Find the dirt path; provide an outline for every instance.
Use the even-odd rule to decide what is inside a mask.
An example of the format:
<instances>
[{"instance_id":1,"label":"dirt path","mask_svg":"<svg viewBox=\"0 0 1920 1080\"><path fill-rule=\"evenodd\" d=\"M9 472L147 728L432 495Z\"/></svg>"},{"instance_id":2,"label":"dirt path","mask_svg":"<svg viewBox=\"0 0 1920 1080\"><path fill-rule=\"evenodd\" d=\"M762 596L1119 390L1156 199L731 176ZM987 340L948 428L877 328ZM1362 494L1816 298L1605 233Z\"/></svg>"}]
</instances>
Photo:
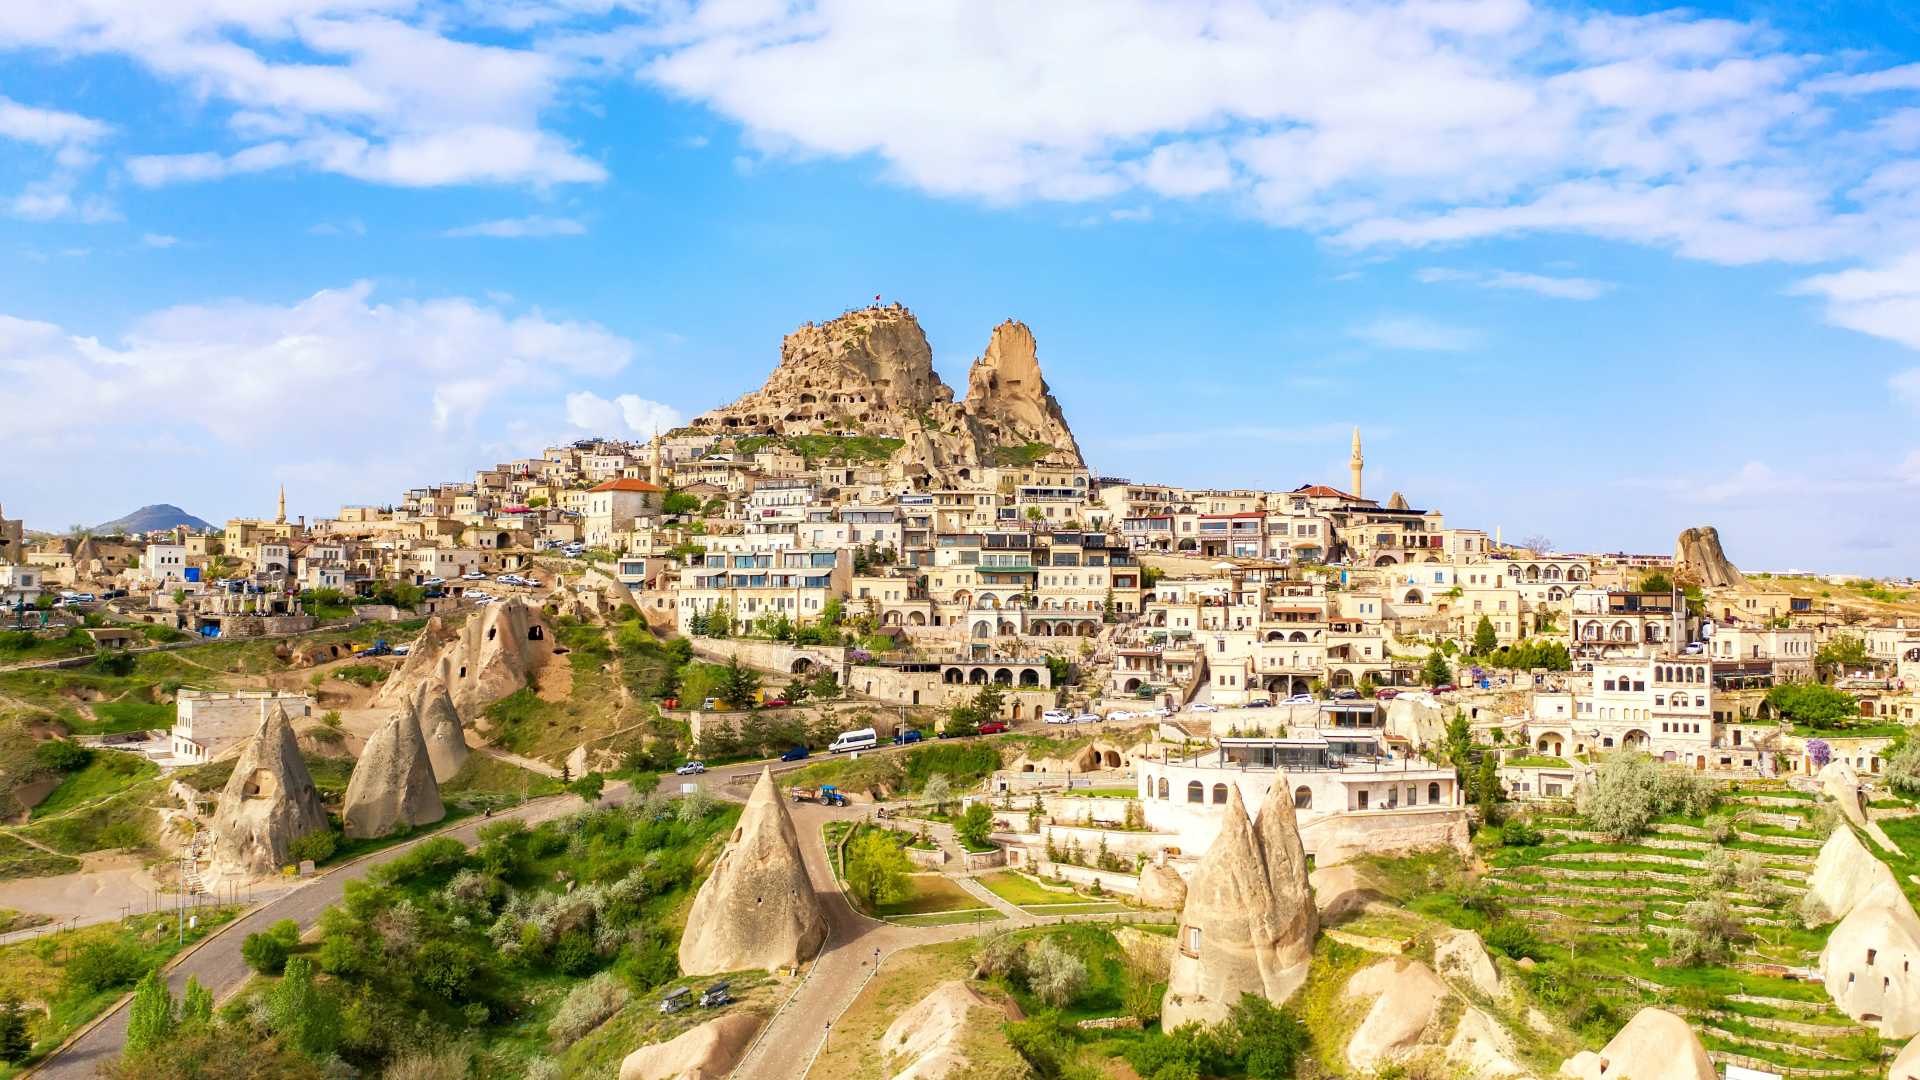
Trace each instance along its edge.
<instances>
[{"instance_id":1,"label":"dirt path","mask_svg":"<svg viewBox=\"0 0 1920 1080\"><path fill-rule=\"evenodd\" d=\"M46 853L64 857L71 857L29 837L20 834L11 827L0 827L0 833ZM41 820L55 820L55 818L49 818Z\"/></svg>"}]
</instances>

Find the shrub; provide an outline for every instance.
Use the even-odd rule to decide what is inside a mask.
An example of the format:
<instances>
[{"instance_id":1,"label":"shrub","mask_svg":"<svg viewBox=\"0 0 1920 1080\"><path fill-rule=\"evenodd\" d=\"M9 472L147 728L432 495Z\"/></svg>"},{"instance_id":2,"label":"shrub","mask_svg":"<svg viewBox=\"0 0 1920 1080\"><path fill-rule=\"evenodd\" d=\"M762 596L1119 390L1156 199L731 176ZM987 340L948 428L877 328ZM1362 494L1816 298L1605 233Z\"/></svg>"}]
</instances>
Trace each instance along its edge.
<instances>
[{"instance_id":1,"label":"shrub","mask_svg":"<svg viewBox=\"0 0 1920 1080\"><path fill-rule=\"evenodd\" d=\"M266 975L279 975L284 972L291 950L286 942L270 931L247 935L242 946L242 956L247 965L256 972Z\"/></svg>"},{"instance_id":2,"label":"shrub","mask_svg":"<svg viewBox=\"0 0 1920 1080\"><path fill-rule=\"evenodd\" d=\"M1016 977L1024 974L1024 945L1010 933L1000 932L989 937L981 946L975 956L975 978Z\"/></svg>"},{"instance_id":3,"label":"shrub","mask_svg":"<svg viewBox=\"0 0 1920 1080\"><path fill-rule=\"evenodd\" d=\"M295 839L289 846L289 857L295 864L309 859L317 864L322 863L332 856L337 848L338 834L329 828L315 831Z\"/></svg>"},{"instance_id":4,"label":"shrub","mask_svg":"<svg viewBox=\"0 0 1920 1080\"><path fill-rule=\"evenodd\" d=\"M1085 962L1048 937L1029 951L1025 961L1025 975L1029 990L1049 1006L1060 1007L1072 1002L1087 986L1088 974Z\"/></svg>"},{"instance_id":5,"label":"shrub","mask_svg":"<svg viewBox=\"0 0 1920 1080\"><path fill-rule=\"evenodd\" d=\"M146 973L149 964L133 946L115 941L92 942L80 948L65 965L63 979L70 993L86 995L131 985Z\"/></svg>"},{"instance_id":6,"label":"shrub","mask_svg":"<svg viewBox=\"0 0 1920 1080\"><path fill-rule=\"evenodd\" d=\"M1544 836L1538 828L1523 820L1514 820L1502 825L1500 832L1501 843L1505 846L1514 847L1526 847L1537 846L1543 842Z\"/></svg>"},{"instance_id":7,"label":"shrub","mask_svg":"<svg viewBox=\"0 0 1920 1080\"><path fill-rule=\"evenodd\" d=\"M137 658L128 651L113 651L103 653L94 661L93 668L104 674L117 677L124 677L133 673L137 664Z\"/></svg>"},{"instance_id":8,"label":"shrub","mask_svg":"<svg viewBox=\"0 0 1920 1080\"><path fill-rule=\"evenodd\" d=\"M52 739L38 744L34 749L34 761L41 767L64 773L77 771L87 766L93 758L93 751L69 739Z\"/></svg>"},{"instance_id":9,"label":"shrub","mask_svg":"<svg viewBox=\"0 0 1920 1080\"><path fill-rule=\"evenodd\" d=\"M1488 947L1516 960L1526 957L1540 959L1543 955L1541 943L1528 925L1515 919L1500 919L1493 924L1486 933L1485 941Z\"/></svg>"},{"instance_id":10,"label":"shrub","mask_svg":"<svg viewBox=\"0 0 1920 1080\"><path fill-rule=\"evenodd\" d=\"M624 1007L632 997L630 991L612 973L602 972L574 987L556 1011L547 1029L556 1051L565 1049Z\"/></svg>"},{"instance_id":11,"label":"shrub","mask_svg":"<svg viewBox=\"0 0 1920 1080\"><path fill-rule=\"evenodd\" d=\"M1711 785L1702 777L1656 763L1644 755L1623 750L1610 755L1602 763L1593 784L1580 790L1579 808L1597 829L1618 842L1641 834L1656 817L1672 814L1695 816L1710 810L1715 797Z\"/></svg>"}]
</instances>

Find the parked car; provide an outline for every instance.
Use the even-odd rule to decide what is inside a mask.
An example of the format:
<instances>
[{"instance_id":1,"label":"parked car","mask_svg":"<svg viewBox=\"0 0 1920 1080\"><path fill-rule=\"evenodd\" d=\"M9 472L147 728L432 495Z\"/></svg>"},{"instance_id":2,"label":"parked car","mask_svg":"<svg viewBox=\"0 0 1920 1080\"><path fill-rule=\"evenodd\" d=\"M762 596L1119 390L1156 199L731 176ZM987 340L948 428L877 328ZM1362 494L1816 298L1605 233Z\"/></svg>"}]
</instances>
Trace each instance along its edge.
<instances>
[{"instance_id":1,"label":"parked car","mask_svg":"<svg viewBox=\"0 0 1920 1080\"><path fill-rule=\"evenodd\" d=\"M1296 694L1288 697L1281 702L1285 705L1298 705L1313 704L1315 700L1311 694Z\"/></svg>"},{"instance_id":2,"label":"parked car","mask_svg":"<svg viewBox=\"0 0 1920 1080\"><path fill-rule=\"evenodd\" d=\"M1076 715L1072 723L1079 724L1098 723L1102 722L1102 718L1097 714L1090 712L1087 712Z\"/></svg>"},{"instance_id":3,"label":"parked car","mask_svg":"<svg viewBox=\"0 0 1920 1080\"><path fill-rule=\"evenodd\" d=\"M988 735L1006 732L1010 729L1006 723L996 720L979 724L978 733L982 735Z\"/></svg>"},{"instance_id":4,"label":"parked car","mask_svg":"<svg viewBox=\"0 0 1920 1080\"><path fill-rule=\"evenodd\" d=\"M1703 653L1705 647L1703 642L1690 642L1685 646L1683 651L1687 654L1692 655L1697 655Z\"/></svg>"},{"instance_id":5,"label":"parked car","mask_svg":"<svg viewBox=\"0 0 1920 1080\"><path fill-rule=\"evenodd\" d=\"M1384 687L1376 690L1375 695L1378 700L1390 700L1398 696L1401 692L1398 688L1392 687Z\"/></svg>"},{"instance_id":6,"label":"parked car","mask_svg":"<svg viewBox=\"0 0 1920 1080\"><path fill-rule=\"evenodd\" d=\"M713 711L717 709L719 705L719 698L710 696L702 700L701 709L707 711Z\"/></svg>"},{"instance_id":7,"label":"parked car","mask_svg":"<svg viewBox=\"0 0 1920 1080\"><path fill-rule=\"evenodd\" d=\"M688 1008L693 1002L694 998L691 989L687 987L679 987L667 993L660 1002L659 1011L663 1014L673 1014Z\"/></svg>"},{"instance_id":8,"label":"parked car","mask_svg":"<svg viewBox=\"0 0 1920 1080\"><path fill-rule=\"evenodd\" d=\"M909 729L897 733L893 741L895 745L907 745L923 741L924 735L920 730Z\"/></svg>"},{"instance_id":9,"label":"parked car","mask_svg":"<svg viewBox=\"0 0 1920 1080\"><path fill-rule=\"evenodd\" d=\"M795 746L781 755L779 760L786 762L801 760L808 758L810 756L810 752L806 746Z\"/></svg>"},{"instance_id":10,"label":"parked car","mask_svg":"<svg viewBox=\"0 0 1920 1080\"><path fill-rule=\"evenodd\" d=\"M1129 710L1115 710L1107 714L1106 719L1117 722L1122 721L1131 721L1139 718L1142 715Z\"/></svg>"},{"instance_id":11,"label":"parked car","mask_svg":"<svg viewBox=\"0 0 1920 1080\"><path fill-rule=\"evenodd\" d=\"M471 571L462 575L462 580L474 581L485 580L486 574L476 571Z\"/></svg>"},{"instance_id":12,"label":"parked car","mask_svg":"<svg viewBox=\"0 0 1920 1080\"><path fill-rule=\"evenodd\" d=\"M1336 700L1355 700L1360 698L1361 696L1357 689L1349 687L1341 687L1332 691L1332 697Z\"/></svg>"},{"instance_id":13,"label":"parked car","mask_svg":"<svg viewBox=\"0 0 1920 1080\"><path fill-rule=\"evenodd\" d=\"M1198 713L1216 713L1220 711L1218 707L1206 702L1195 702L1188 707L1190 711Z\"/></svg>"},{"instance_id":14,"label":"parked car","mask_svg":"<svg viewBox=\"0 0 1920 1080\"><path fill-rule=\"evenodd\" d=\"M1045 724L1072 724L1072 714L1064 710L1051 709L1043 712L1042 719Z\"/></svg>"},{"instance_id":15,"label":"parked car","mask_svg":"<svg viewBox=\"0 0 1920 1080\"><path fill-rule=\"evenodd\" d=\"M446 584L445 578L435 576L424 579L420 584L424 587L440 586Z\"/></svg>"},{"instance_id":16,"label":"parked car","mask_svg":"<svg viewBox=\"0 0 1920 1080\"><path fill-rule=\"evenodd\" d=\"M706 766L698 760L692 760L676 768L676 775L693 775L702 774L707 771Z\"/></svg>"},{"instance_id":17,"label":"parked car","mask_svg":"<svg viewBox=\"0 0 1920 1080\"><path fill-rule=\"evenodd\" d=\"M777 697L766 700L762 703L762 707L769 708L787 707L791 704L787 699Z\"/></svg>"},{"instance_id":18,"label":"parked car","mask_svg":"<svg viewBox=\"0 0 1920 1080\"><path fill-rule=\"evenodd\" d=\"M699 1003L703 1008L710 1008L717 1007L734 1002L728 982L722 981L709 986L700 996Z\"/></svg>"},{"instance_id":19,"label":"parked car","mask_svg":"<svg viewBox=\"0 0 1920 1080\"><path fill-rule=\"evenodd\" d=\"M1432 688L1433 694L1442 694L1455 691L1458 688L1453 684L1442 684Z\"/></svg>"},{"instance_id":20,"label":"parked car","mask_svg":"<svg viewBox=\"0 0 1920 1080\"><path fill-rule=\"evenodd\" d=\"M1245 708L1269 708L1273 707L1273 703L1271 699L1263 698L1256 698L1245 703Z\"/></svg>"}]
</instances>

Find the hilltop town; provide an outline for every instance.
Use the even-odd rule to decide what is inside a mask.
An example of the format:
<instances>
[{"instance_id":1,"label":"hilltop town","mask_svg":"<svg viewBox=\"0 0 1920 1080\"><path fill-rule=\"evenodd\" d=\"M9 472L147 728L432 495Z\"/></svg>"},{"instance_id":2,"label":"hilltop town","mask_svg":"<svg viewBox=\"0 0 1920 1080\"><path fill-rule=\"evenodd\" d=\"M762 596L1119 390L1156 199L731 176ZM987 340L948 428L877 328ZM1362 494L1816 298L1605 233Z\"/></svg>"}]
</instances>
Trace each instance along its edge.
<instances>
[{"instance_id":1,"label":"hilltop town","mask_svg":"<svg viewBox=\"0 0 1920 1080\"><path fill-rule=\"evenodd\" d=\"M960 395L940 379L919 321L898 304L859 309L787 334L764 386L650 439L588 438L312 519L275 512L214 527L37 535L0 516L0 943L16 973L0 984L0 1057L43 1076L186 1076L179 1063L235 1055L228 1076L831 1077L1573 1076L1585 1080L1907 1076L1920 1060L1920 765L1920 585L1740 569L1740 537L1687 528L1668 553L1578 552L1453 520L1412 492L1372 493L1360 429L1344 477L1280 475L1262 489L1196 490L1094 471L1043 375L1036 333L1017 321L993 327Z\"/></svg>"}]
</instances>

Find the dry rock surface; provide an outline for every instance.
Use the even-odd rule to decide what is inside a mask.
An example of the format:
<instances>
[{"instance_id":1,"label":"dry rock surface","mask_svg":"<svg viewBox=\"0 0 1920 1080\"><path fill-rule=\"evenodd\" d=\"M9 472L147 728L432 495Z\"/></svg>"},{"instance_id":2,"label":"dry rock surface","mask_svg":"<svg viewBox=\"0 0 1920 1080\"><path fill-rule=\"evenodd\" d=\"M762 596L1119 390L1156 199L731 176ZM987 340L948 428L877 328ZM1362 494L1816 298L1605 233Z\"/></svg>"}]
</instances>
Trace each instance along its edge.
<instances>
[{"instance_id":1,"label":"dry rock surface","mask_svg":"<svg viewBox=\"0 0 1920 1080\"><path fill-rule=\"evenodd\" d=\"M489 705L527 686L530 673L538 669L552 651L553 639L550 630L521 598L514 597L486 606L466 621L456 634L437 618L431 619L407 658L374 699L377 706L398 707L417 700L426 684L436 679L445 686L460 717L473 719Z\"/></svg>"},{"instance_id":2,"label":"dry rock surface","mask_svg":"<svg viewBox=\"0 0 1920 1080\"><path fill-rule=\"evenodd\" d=\"M677 955L682 972L697 975L756 968L774 969L812 959L829 929L824 907L807 874L795 826L769 771L764 768L733 835L694 899Z\"/></svg>"},{"instance_id":3,"label":"dry rock surface","mask_svg":"<svg viewBox=\"0 0 1920 1080\"><path fill-rule=\"evenodd\" d=\"M369 740L349 779L342 815L345 835L350 838L379 838L400 829L440 821L446 815L418 715L410 704L383 724Z\"/></svg>"},{"instance_id":4,"label":"dry rock surface","mask_svg":"<svg viewBox=\"0 0 1920 1080\"><path fill-rule=\"evenodd\" d=\"M1566 1060L1559 1073L1573 1080L1715 1080L1716 1070L1697 1036L1682 1018L1672 1013L1652 1007L1641 1009L1600 1052L1583 1051Z\"/></svg>"},{"instance_id":5,"label":"dry rock surface","mask_svg":"<svg viewBox=\"0 0 1920 1080\"><path fill-rule=\"evenodd\" d=\"M1150 864L1143 869L1140 875L1139 902L1146 907L1164 910L1181 910L1185 905L1188 889L1185 881L1173 867L1162 864Z\"/></svg>"},{"instance_id":6,"label":"dry rock surface","mask_svg":"<svg viewBox=\"0 0 1920 1080\"><path fill-rule=\"evenodd\" d=\"M994 329L985 352L971 367L967 397L960 402L934 370L930 345L913 314L898 304L854 310L823 324L806 324L783 339L779 363L761 388L723 407L693 419L691 428L723 434L787 436L845 431L904 440L888 466L897 477L917 476L942 481L977 478L977 470L994 464L1002 451L1044 446L1040 461L1077 468L1082 465L1079 449L1059 406L1041 374L1033 336L1026 326L1012 320Z\"/></svg>"},{"instance_id":7,"label":"dry rock surface","mask_svg":"<svg viewBox=\"0 0 1920 1080\"><path fill-rule=\"evenodd\" d=\"M1488 999L1498 999L1503 993L1501 976L1478 935L1471 930L1455 929L1436 940L1434 955L1435 965L1441 974L1470 986Z\"/></svg>"},{"instance_id":8,"label":"dry rock surface","mask_svg":"<svg viewBox=\"0 0 1920 1080\"><path fill-rule=\"evenodd\" d=\"M1745 584L1745 579L1724 553L1717 529L1712 526L1685 529L1677 539L1674 566L1676 577L1707 587L1737 587Z\"/></svg>"},{"instance_id":9,"label":"dry rock surface","mask_svg":"<svg viewBox=\"0 0 1920 1080\"><path fill-rule=\"evenodd\" d=\"M1257 823L1250 822L1238 785L1233 785L1220 832L1203 857L1188 890L1180 922L1179 949L1174 958L1162 1010L1162 1029L1169 1030L1188 1022L1216 1023L1226 1018L1243 993L1255 993L1277 1003L1286 1001L1306 978L1318 924L1289 784L1275 781L1263 802Z\"/></svg>"},{"instance_id":10,"label":"dry rock surface","mask_svg":"<svg viewBox=\"0 0 1920 1080\"><path fill-rule=\"evenodd\" d=\"M896 1018L882 1036L881 1047L887 1059L890 1080L940 1080L967 1076L969 1063L963 1048L969 1025L983 1018L996 1024L1009 1018L1006 1011L959 980L950 980L937 985L927 996Z\"/></svg>"},{"instance_id":11,"label":"dry rock surface","mask_svg":"<svg viewBox=\"0 0 1920 1080\"><path fill-rule=\"evenodd\" d=\"M668 1041L641 1047L631 1052L622 1062L618 1075L620 1080L721 1080L731 1072L765 1021L755 1012L735 1010L695 1027Z\"/></svg>"},{"instance_id":12,"label":"dry rock surface","mask_svg":"<svg viewBox=\"0 0 1920 1080\"><path fill-rule=\"evenodd\" d=\"M1450 993L1444 982L1422 963L1401 959L1383 960L1353 975L1344 990L1345 998L1357 1000L1372 999L1372 1004L1348 1041L1347 1060L1353 1068L1372 1072L1410 1053L1418 1046Z\"/></svg>"},{"instance_id":13,"label":"dry rock surface","mask_svg":"<svg viewBox=\"0 0 1920 1080\"><path fill-rule=\"evenodd\" d=\"M415 708L436 783L445 783L458 773L470 756L471 751L466 739L464 726L446 685L438 679L433 679L422 686Z\"/></svg>"},{"instance_id":14,"label":"dry rock surface","mask_svg":"<svg viewBox=\"0 0 1920 1080\"><path fill-rule=\"evenodd\" d=\"M1819 923L1836 921L1845 917L1876 889L1882 886L1898 887L1892 871L1865 848L1851 828L1837 827L1822 847L1808 884L1808 904L1824 917L1812 921Z\"/></svg>"},{"instance_id":15,"label":"dry rock surface","mask_svg":"<svg viewBox=\"0 0 1920 1080\"><path fill-rule=\"evenodd\" d=\"M241 750L233 773L221 795L213 822L210 871L213 877L251 877L275 872L290 862L290 847L295 839L329 828L324 806L299 750L292 723L283 706L275 704L263 721L260 730Z\"/></svg>"},{"instance_id":16,"label":"dry rock surface","mask_svg":"<svg viewBox=\"0 0 1920 1080\"><path fill-rule=\"evenodd\" d=\"M1920 921L1902 889L1890 879L1878 885L1858 901L1831 932L1818 960L1822 981L1838 1008L1850 1017L1877 1027L1885 1038L1907 1038L1920 1033Z\"/></svg>"},{"instance_id":17,"label":"dry rock surface","mask_svg":"<svg viewBox=\"0 0 1920 1080\"><path fill-rule=\"evenodd\" d=\"M1375 889L1360 864L1347 863L1335 866L1316 868L1309 877L1321 923L1327 924L1361 912L1370 904L1384 899L1383 895Z\"/></svg>"}]
</instances>

